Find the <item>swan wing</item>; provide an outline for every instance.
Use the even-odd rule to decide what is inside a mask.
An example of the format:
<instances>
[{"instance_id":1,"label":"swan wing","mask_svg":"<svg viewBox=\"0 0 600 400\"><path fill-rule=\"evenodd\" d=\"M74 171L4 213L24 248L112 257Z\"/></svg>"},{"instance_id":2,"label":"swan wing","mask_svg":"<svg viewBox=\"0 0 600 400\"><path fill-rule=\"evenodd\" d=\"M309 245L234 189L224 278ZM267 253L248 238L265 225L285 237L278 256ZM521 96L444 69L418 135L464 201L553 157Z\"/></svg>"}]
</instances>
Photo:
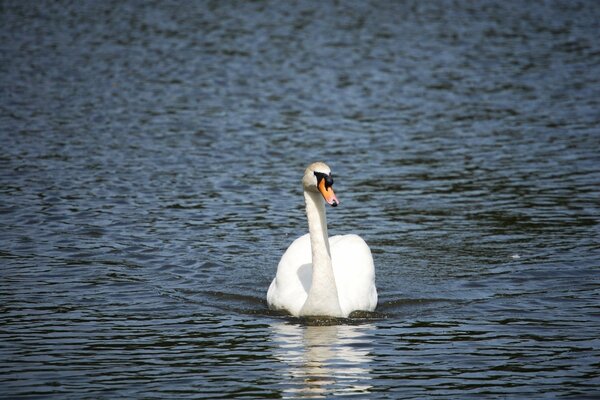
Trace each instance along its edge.
<instances>
[{"instance_id":1,"label":"swan wing","mask_svg":"<svg viewBox=\"0 0 600 400\"><path fill-rule=\"evenodd\" d=\"M296 239L291 245L290 245L281 258L278 266L276 275L269 288L267 295L267 300L270 308L275 309L282 309L286 310L295 316L298 316L302 307L306 301L311 284L312 274L312 267L310 237L308 233Z\"/></svg>"},{"instance_id":2,"label":"swan wing","mask_svg":"<svg viewBox=\"0 0 600 400\"><path fill-rule=\"evenodd\" d=\"M375 284L375 272L373 260L370 249L366 243L360 236L353 234L335 236L330 238L330 244L334 274L337 288L340 306L343 314L347 316L353 311L358 310L373 311L377 304L377 292Z\"/></svg>"}]
</instances>

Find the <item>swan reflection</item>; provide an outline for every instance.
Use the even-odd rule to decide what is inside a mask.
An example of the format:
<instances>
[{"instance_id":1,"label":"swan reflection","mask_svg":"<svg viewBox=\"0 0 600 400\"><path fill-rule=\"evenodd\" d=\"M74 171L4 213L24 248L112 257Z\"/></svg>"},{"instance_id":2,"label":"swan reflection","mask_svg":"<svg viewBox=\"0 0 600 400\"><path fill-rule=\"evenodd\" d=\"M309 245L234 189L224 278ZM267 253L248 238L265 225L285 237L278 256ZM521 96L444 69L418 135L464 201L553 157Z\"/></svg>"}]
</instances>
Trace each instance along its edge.
<instances>
[{"instance_id":1,"label":"swan reflection","mask_svg":"<svg viewBox=\"0 0 600 400\"><path fill-rule=\"evenodd\" d=\"M281 383L283 387L284 397L325 397L331 395L366 394L370 389L371 342L370 337L367 333L372 329L372 325L363 325L305 326L279 323L272 326L275 357L282 362L285 368Z\"/></svg>"}]
</instances>

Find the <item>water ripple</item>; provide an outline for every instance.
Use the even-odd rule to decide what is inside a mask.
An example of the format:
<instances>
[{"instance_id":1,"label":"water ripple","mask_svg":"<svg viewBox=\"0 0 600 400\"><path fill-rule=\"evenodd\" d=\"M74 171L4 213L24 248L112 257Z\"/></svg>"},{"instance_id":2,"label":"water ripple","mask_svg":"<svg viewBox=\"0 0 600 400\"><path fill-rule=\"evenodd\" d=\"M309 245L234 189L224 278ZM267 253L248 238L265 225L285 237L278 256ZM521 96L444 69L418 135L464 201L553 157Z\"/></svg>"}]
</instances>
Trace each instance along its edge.
<instances>
[{"instance_id":1,"label":"water ripple","mask_svg":"<svg viewBox=\"0 0 600 400\"><path fill-rule=\"evenodd\" d=\"M0 20L2 44L0 119L0 260L0 384L7 397L103 398L282 398L348 396L384 398L547 397L595 398L599 393L599 295L600 179L598 6L592 2L356 2L335 3L213 2L209 3L137 2L3 3ZM342 206L328 211L330 234L354 232L364 237L374 252L380 301L375 313L359 313L346 320L299 319L266 309L265 293L283 250L306 229L299 177L307 163L321 158L332 166Z\"/></svg>"}]
</instances>

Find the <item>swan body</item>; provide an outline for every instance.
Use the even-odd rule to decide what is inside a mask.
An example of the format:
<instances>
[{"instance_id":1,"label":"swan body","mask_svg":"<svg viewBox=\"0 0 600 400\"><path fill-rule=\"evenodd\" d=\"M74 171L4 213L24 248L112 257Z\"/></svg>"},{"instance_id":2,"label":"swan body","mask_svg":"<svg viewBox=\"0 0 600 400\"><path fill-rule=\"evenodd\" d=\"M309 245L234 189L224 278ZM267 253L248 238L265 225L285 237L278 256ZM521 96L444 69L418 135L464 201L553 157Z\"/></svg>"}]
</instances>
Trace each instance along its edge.
<instances>
[{"instance_id":1,"label":"swan body","mask_svg":"<svg viewBox=\"0 0 600 400\"><path fill-rule=\"evenodd\" d=\"M268 290L267 299L270 309L284 309L295 316L321 316L346 317L353 311L360 310L371 311L375 309L377 302L377 291L375 285L375 272L371 251L363 239L354 234L339 235L328 238L324 202L336 207L339 203L332 189L333 181L329 167L325 163L312 163L306 170L303 180L304 192L309 229L309 233L298 238L290 245L280 260L275 277Z\"/></svg>"}]
</instances>

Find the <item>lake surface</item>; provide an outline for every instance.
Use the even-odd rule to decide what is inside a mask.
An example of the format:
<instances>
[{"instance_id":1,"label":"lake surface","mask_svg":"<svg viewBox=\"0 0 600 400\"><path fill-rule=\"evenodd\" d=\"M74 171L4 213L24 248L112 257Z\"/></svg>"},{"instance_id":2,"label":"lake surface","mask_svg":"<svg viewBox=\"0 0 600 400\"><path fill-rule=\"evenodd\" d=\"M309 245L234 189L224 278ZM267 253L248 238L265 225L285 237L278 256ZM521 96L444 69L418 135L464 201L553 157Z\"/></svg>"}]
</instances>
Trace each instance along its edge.
<instances>
[{"instance_id":1,"label":"lake surface","mask_svg":"<svg viewBox=\"0 0 600 400\"><path fill-rule=\"evenodd\" d=\"M0 389L5 398L283 398L347 396L379 398L599 398L600 382L600 3L592 1L421 2L417 1L277 2L27 2L7 1L0 6L1 71L0 162ZM380 298L377 312L342 321L300 320L267 310L265 296L280 257L292 240L307 231L300 180L305 167L316 159L328 162L334 172L340 207L328 209L329 234L358 233L372 246Z\"/></svg>"}]
</instances>

